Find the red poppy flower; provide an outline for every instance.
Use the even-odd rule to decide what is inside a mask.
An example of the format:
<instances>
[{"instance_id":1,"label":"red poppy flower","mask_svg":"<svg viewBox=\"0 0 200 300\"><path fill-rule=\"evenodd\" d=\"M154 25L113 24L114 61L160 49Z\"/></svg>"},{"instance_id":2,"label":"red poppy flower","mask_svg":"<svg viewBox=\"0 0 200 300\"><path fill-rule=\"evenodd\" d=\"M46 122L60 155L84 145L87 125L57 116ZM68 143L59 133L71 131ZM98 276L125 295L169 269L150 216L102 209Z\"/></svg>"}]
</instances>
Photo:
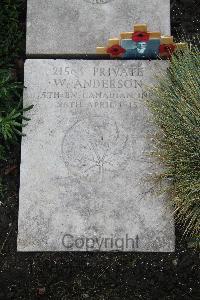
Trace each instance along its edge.
<instances>
[{"instance_id":1,"label":"red poppy flower","mask_svg":"<svg viewBox=\"0 0 200 300\"><path fill-rule=\"evenodd\" d=\"M173 44L166 45L164 44L165 45L160 45L160 47L159 51L162 56L166 56L166 57L170 58L173 53L175 50L176 46Z\"/></svg>"},{"instance_id":2,"label":"red poppy flower","mask_svg":"<svg viewBox=\"0 0 200 300\"><path fill-rule=\"evenodd\" d=\"M135 42L145 42L149 41L150 34L146 32L134 32L132 36L132 40Z\"/></svg>"},{"instance_id":3,"label":"red poppy flower","mask_svg":"<svg viewBox=\"0 0 200 300\"><path fill-rule=\"evenodd\" d=\"M125 53L126 50L119 45L117 44L115 45L114 45L107 49L107 53L108 53L112 56L119 56L124 53Z\"/></svg>"}]
</instances>

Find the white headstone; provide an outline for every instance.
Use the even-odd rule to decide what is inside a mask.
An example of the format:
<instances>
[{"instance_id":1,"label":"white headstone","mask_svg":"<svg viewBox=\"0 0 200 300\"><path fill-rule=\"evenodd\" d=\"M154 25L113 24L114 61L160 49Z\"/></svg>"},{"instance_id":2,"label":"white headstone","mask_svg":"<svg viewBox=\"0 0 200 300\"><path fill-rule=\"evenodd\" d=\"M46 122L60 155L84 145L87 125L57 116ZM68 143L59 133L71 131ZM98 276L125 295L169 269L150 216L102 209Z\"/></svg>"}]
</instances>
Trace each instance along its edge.
<instances>
[{"instance_id":1,"label":"white headstone","mask_svg":"<svg viewBox=\"0 0 200 300\"><path fill-rule=\"evenodd\" d=\"M34 104L34 108L25 114L32 119L24 130L25 135L22 140L20 192L18 251L85 251L90 250L111 251L115 250L126 251L174 251L174 229L173 218L164 196L156 194L154 185L149 179L159 167L149 156L151 145L149 137L154 129L149 120L149 113L144 103L147 96L144 86L153 83L154 72L167 67L167 62L159 61L150 62L146 61L48 60L27 60L25 66L25 77L24 106Z\"/></svg>"},{"instance_id":2,"label":"white headstone","mask_svg":"<svg viewBox=\"0 0 200 300\"><path fill-rule=\"evenodd\" d=\"M92 0L28 0L27 21L27 54L31 55L50 54L48 55L75 54L84 54L82 53L94 54L97 46L104 46L109 38L118 37L121 32L129 32L133 30L133 25L137 23L147 23L150 31L160 31L166 35L170 34L170 0Z\"/></svg>"}]
</instances>

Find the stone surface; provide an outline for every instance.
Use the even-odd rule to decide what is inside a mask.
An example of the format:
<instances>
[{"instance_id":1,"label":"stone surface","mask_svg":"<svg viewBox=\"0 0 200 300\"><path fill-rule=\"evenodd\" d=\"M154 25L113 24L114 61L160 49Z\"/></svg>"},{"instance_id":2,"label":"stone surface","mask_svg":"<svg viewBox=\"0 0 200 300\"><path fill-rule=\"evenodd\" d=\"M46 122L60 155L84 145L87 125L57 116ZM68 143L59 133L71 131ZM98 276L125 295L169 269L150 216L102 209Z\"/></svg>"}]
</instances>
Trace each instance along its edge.
<instances>
[{"instance_id":1,"label":"stone surface","mask_svg":"<svg viewBox=\"0 0 200 300\"><path fill-rule=\"evenodd\" d=\"M133 25L137 23L147 23L150 31L160 31L164 34L170 34L170 0L146 0L142 1L132 0L90 0L59 0L55 1L51 0L28 0L27 19L27 55L52 54L58 55L61 54L81 54L86 53L91 54L96 53L96 47L106 45L108 39L114 37L118 37L121 32L128 32L133 30Z\"/></svg>"},{"instance_id":2,"label":"stone surface","mask_svg":"<svg viewBox=\"0 0 200 300\"><path fill-rule=\"evenodd\" d=\"M150 178L160 168L148 155L151 148L150 137L154 129L150 121L150 115L144 104L147 94L145 86L153 83L154 73L163 70L167 67L167 62L161 61L150 62L146 61L48 60L26 60L25 73L24 106L34 104L34 108L25 114L32 119L24 130L25 136L22 140L18 247L18 251L80 251L93 250L110 251L114 250L127 251L174 251L174 228L173 219L165 199L164 195L158 195Z\"/></svg>"}]
</instances>

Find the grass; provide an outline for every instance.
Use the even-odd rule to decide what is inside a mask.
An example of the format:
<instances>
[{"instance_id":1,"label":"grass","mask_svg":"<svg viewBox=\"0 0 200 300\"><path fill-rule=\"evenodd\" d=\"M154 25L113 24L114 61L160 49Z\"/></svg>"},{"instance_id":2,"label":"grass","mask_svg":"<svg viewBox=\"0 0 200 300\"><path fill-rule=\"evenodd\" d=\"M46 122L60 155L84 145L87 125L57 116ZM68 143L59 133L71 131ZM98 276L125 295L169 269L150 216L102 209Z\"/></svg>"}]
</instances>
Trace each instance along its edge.
<instances>
[{"instance_id":1,"label":"grass","mask_svg":"<svg viewBox=\"0 0 200 300\"><path fill-rule=\"evenodd\" d=\"M154 136L155 144L155 149L152 154L159 158L161 162L165 165L165 171L159 175L159 180L170 180L169 194L172 205L174 209L176 219L184 229L185 236L199 237L200 229L200 60L199 52L196 46L191 49L187 49L177 52L172 58L167 73L157 78L157 84L153 90L152 98L147 103L153 115L154 120L159 128L159 132Z\"/></svg>"}]
</instances>

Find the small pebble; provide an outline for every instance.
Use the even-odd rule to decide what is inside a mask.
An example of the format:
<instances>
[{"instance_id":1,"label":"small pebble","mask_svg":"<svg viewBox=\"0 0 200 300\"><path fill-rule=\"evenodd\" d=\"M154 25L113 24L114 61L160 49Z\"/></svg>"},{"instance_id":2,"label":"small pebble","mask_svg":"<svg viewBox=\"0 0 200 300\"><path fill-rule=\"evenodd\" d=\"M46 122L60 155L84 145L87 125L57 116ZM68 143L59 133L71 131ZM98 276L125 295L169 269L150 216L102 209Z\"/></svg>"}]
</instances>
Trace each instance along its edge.
<instances>
[{"instance_id":1,"label":"small pebble","mask_svg":"<svg viewBox=\"0 0 200 300\"><path fill-rule=\"evenodd\" d=\"M175 260L172 260L173 265L176 266L177 266L178 262L178 259L173 259Z\"/></svg>"},{"instance_id":2,"label":"small pebble","mask_svg":"<svg viewBox=\"0 0 200 300\"><path fill-rule=\"evenodd\" d=\"M40 295L44 295L46 291L45 287L41 287L43 288L37 288L37 295L42 296Z\"/></svg>"}]
</instances>

